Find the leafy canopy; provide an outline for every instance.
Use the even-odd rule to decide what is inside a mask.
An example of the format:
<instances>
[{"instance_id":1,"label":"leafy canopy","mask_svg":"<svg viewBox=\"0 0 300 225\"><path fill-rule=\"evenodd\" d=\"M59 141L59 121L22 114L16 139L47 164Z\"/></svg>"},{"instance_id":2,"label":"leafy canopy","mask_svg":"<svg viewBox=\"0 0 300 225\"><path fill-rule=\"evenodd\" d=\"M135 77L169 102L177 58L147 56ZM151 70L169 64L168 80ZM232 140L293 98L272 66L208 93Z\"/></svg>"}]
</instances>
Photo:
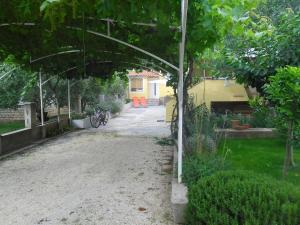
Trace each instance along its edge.
<instances>
[{"instance_id":1,"label":"leafy canopy","mask_svg":"<svg viewBox=\"0 0 300 225\"><path fill-rule=\"evenodd\" d=\"M300 107L299 109L300 101L300 67L294 67L288 66L290 67L282 68L278 69L276 75L270 77L270 84L265 86L265 90L267 94L267 98L274 103L276 109L285 119L290 120L295 120L296 122L300 122Z\"/></svg>"},{"instance_id":2,"label":"leafy canopy","mask_svg":"<svg viewBox=\"0 0 300 225\"><path fill-rule=\"evenodd\" d=\"M147 0L143 1L135 0L130 1L110 0L47 0L43 1L33 0L14 0L6 2L0 1L0 29L1 33L0 40L0 53L4 59L9 53L14 55L19 63L29 65L31 69L36 70L41 66L46 73L58 74L65 71L65 76L71 77L91 75L96 76L110 76L115 70L124 71L129 68L152 68L158 70L168 71L173 74L177 72L157 61L136 51L90 33L90 30L106 34L108 29L108 25L104 18L110 18L110 35L140 47L157 55L176 65L178 64L178 46L180 30L180 1L167 0L163 1L157 0ZM242 1L236 0L190 0L189 7L187 33L187 59L198 57L206 48L210 47L232 27L234 23L238 23L240 18L246 10L252 7L256 1L246 0ZM76 49L80 51L70 54L63 54L33 63L29 64L30 59L35 59L50 54ZM150 26L137 26L136 22L151 24Z\"/></svg>"}]
</instances>

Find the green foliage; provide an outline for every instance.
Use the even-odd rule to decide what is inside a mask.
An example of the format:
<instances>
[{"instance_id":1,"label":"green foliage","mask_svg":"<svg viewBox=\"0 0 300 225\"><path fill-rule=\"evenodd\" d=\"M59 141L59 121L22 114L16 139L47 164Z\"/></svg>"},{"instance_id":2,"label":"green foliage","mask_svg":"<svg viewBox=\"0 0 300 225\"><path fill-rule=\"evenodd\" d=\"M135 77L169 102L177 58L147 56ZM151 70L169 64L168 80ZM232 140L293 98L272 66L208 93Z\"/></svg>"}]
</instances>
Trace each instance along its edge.
<instances>
[{"instance_id":1,"label":"green foliage","mask_svg":"<svg viewBox=\"0 0 300 225\"><path fill-rule=\"evenodd\" d=\"M125 72L128 68L140 68L147 67L158 70L164 69L171 72L171 83L176 87L177 72L157 61L136 51L115 43L110 40L94 35L89 32L91 30L105 34L107 33L107 22L102 18L109 18L113 19L110 30L111 36L150 51L176 65L178 64L178 45L180 33L179 29L180 23L180 1L167 0L163 1L158 0L146 1L134 0L130 1L110 0L45 0L41 1L35 0L15 0L0 3L0 23L8 24L0 27L1 31L0 41L1 45L0 54L4 57L9 54L13 54L18 62L29 66L29 59L33 59L53 53L74 49L83 50L79 53L58 55L50 60L41 60L36 63L31 63L30 67L37 71L41 65L46 73L60 74L63 70L68 72L62 75L70 78L92 76L109 78L115 71ZM239 23L239 18L243 16L244 12L253 7L257 1L249 0L240 1L236 0L207 0L203 1L191 0L189 4L187 31L187 60L196 59L207 48L211 47L227 32L234 27L233 25ZM157 24L155 26L137 26L136 22ZM184 68L189 68L187 62ZM33 24L24 24L32 21Z\"/></svg>"},{"instance_id":2,"label":"green foliage","mask_svg":"<svg viewBox=\"0 0 300 225\"><path fill-rule=\"evenodd\" d=\"M83 112L89 106L95 106L99 101L99 96L101 92L102 88L101 87L101 80L98 78L89 77L91 78L83 79L78 81L78 80L71 81L70 84L72 85L71 90L72 101L73 103L77 101L78 101L78 97L80 94L81 100L81 104Z\"/></svg>"},{"instance_id":3,"label":"green foliage","mask_svg":"<svg viewBox=\"0 0 300 225\"><path fill-rule=\"evenodd\" d=\"M228 76L236 78L238 82L255 87L262 94L264 94L263 86L268 82L268 78L276 73L277 67L284 67L288 65L293 66L298 66L300 61L300 55L298 50L300 47L299 30L300 32L299 24L300 20L299 1L288 1L269 0L261 4L257 9L249 13L247 22L244 25L241 33L228 35L224 41L224 46L219 46L221 50L216 53L216 58L212 60L212 64L216 65L217 74L224 77Z\"/></svg>"},{"instance_id":4,"label":"green foliage","mask_svg":"<svg viewBox=\"0 0 300 225\"><path fill-rule=\"evenodd\" d=\"M197 182L205 177L210 176L219 171L225 170L227 166L224 159L214 154L205 154L193 153L195 154L188 155L184 158L183 165L183 182L189 187L190 187Z\"/></svg>"},{"instance_id":5,"label":"green foliage","mask_svg":"<svg viewBox=\"0 0 300 225\"><path fill-rule=\"evenodd\" d=\"M156 144L160 145L161 146L173 146L174 144L174 140L171 138L162 137L164 138L157 138L156 136L155 141L156 139Z\"/></svg>"},{"instance_id":6,"label":"green foliage","mask_svg":"<svg viewBox=\"0 0 300 225\"><path fill-rule=\"evenodd\" d=\"M116 96L119 98L121 98L125 96L127 87L127 78L126 80L121 78L121 77L117 75L120 73L116 73L113 77L112 79L108 80L104 83L102 93L109 96Z\"/></svg>"},{"instance_id":7,"label":"green foliage","mask_svg":"<svg viewBox=\"0 0 300 225\"><path fill-rule=\"evenodd\" d=\"M287 67L279 69L278 70L275 76L271 76L269 80L270 80L270 84L266 85L265 90L267 94L267 97L275 106L276 111L287 120L291 119L297 121L295 122L300 122L300 111L299 107L300 103L300 67Z\"/></svg>"},{"instance_id":8,"label":"green foliage","mask_svg":"<svg viewBox=\"0 0 300 225\"><path fill-rule=\"evenodd\" d=\"M71 117L73 121L74 120L79 120L87 118L87 115L84 113L79 114L77 113L72 113Z\"/></svg>"},{"instance_id":9,"label":"green foliage","mask_svg":"<svg viewBox=\"0 0 300 225\"><path fill-rule=\"evenodd\" d=\"M217 137L214 129L215 129L214 123L211 119L210 114L205 104L195 107L192 103L190 106L191 108L188 113L185 114L184 121L186 128L187 144L186 148L191 152L198 151L206 151L213 152L216 148Z\"/></svg>"},{"instance_id":10,"label":"green foliage","mask_svg":"<svg viewBox=\"0 0 300 225\"><path fill-rule=\"evenodd\" d=\"M121 112L123 105L122 101L113 101L109 103L110 105L110 110L112 114L115 114Z\"/></svg>"},{"instance_id":11,"label":"green foliage","mask_svg":"<svg viewBox=\"0 0 300 225\"><path fill-rule=\"evenodd\" d=\"M123 102L119 100L111 99L112 100L103 101L99 103L94 106L96 108L98 108L102 110L109 111L113 114L115 114L121 112L123 106ZM93 109L92 110L93 112Z\"/></svg>"},{"instance_id":12,"label":"green foliage","mask_svg":"<svg viewBox=\"0 0 300 225\"><path fill-rule=\"evenodd\" d=\"M255 97L249 101L251 107L253 111L252 112L252 118L250 124L254 127L274 128L276 124L276 114L273 107L267 105L266 101L261 97Z\"/></svg>"},{"instance_id":13,"label":"green foliage","mask_svg":"<svg viewBox=\"0 0 300 225\"><path fill-rule=\"evenodd\" d=\"M15 69L14 71L6 76L2 79L0 81L0 108L16 108L20 102L22 100L29 101L32 100L24 97L24 96L27 90L26 87L31 81L32 80L34 75L29 73L25 71L20 68L10 64L1 64L0 67L0 77L12 70Z\"/></svg>"},{"instance_id":14,"label":"green foliage","mask_svg":"<svg viewBox=\"0 0 300 225\"><path fill-rule=\"evenodd\" d=\"M188 194L189 201L186 216L187 224L192 225L208 224L223 225L236 225L240 224L263 225L269 224L288 225L296 225L300 223L300 192L296 187L287 183L274 180L266 176L259 175L248 172L234 171L229 171L225 172L220 172L211 176L202 179L196 184L191 187Z\"/></svg>"}]
</instances>

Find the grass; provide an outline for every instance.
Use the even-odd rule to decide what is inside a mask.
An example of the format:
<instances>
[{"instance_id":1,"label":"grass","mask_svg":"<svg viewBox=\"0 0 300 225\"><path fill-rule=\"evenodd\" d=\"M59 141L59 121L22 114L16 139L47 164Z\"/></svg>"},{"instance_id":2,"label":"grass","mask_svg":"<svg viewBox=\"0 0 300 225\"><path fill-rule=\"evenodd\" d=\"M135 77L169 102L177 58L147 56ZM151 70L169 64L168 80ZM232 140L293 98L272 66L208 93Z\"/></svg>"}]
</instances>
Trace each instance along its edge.
<instances>
[{"instance_id":1,"label":"grass","mask_svg":"<svg viewBox=\"0 0 300 225\"><path fill-rule=\"evenodd\" d=\"M26 126L24 126L24 121L16 121L12 122L0 123L0 134L2 134L10 132L17 130L22 129Z\"/></svg>"},{"instance_id":2,"label":"grass","mask_svg":"<svg viewBox=\"0 0 300 225\"><path fill-rule=\"evenodd\" d=\"M282 170L283 162L285 154L285 144L284 140L280 139L231 139L227 140L221 144L222 148L222 154L228 150L227 155L227 159L232 169L248 170L253 171L258 173L267 174L272 176L278 179L282 179ZM294 156L297 166L289 171L289 175L285 179L288 181L300 186L300 151L299 147L294 149Z\"/></svg>"}]
</instances>

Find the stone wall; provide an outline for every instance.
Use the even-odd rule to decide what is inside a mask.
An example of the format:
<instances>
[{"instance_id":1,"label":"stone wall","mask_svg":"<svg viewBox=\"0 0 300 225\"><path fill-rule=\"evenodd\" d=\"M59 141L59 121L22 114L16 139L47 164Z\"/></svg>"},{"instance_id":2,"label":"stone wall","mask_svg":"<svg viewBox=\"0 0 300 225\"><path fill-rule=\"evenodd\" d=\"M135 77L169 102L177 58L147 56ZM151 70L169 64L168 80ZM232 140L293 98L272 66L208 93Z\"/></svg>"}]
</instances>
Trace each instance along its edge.
<instances>
[{"instance_id":1,"label":"stone wall","mask_svg":"<svg viewBox=\"0 0 300 225\"><path fill-rule=\"evenodd\" d=\"M0 109L0 122L13 121L17 121L24 120L24 111L22 107L15 109ZM48 107L44 110L47 112L49 117L53 117L57 115L57 108L55 107ZM68 107L66 106L62 108L61 109L60 111L62 116L68 114Z\"/></svg>"},{"instance_id":2,"label":"stone wall","mask_svg":"<svg viewBox=\"0 0 300 225\"><path fill-rule=\"evenodd\" d=\"M44 109L46 110L44 111L48 112L48 116L50 117L57 116L57 108L55 107L48 107ZM68 113L68 108L69 107L65 106L61 108L60 111L61 115L69 114Z\"/></svg>"},{"instance_id":3,"label":"stone wall","mask_svg":"<svg viewBox=\"0 0 300 225\"><path fill-rule=\"evenodd\" d=\"M0 122L10 121L23 120L24 120L24 113L23 108L20 108L16 109L0 109Z\"/></svg>"}]
</instances>

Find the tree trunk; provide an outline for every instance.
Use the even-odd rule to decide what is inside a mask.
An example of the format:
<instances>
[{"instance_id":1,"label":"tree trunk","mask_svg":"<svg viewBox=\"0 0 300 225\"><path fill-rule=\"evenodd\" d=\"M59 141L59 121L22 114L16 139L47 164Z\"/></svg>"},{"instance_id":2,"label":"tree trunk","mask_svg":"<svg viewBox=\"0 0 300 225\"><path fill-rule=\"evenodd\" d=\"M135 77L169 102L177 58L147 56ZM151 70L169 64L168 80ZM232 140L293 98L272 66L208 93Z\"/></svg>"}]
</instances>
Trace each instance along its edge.
<instances>
[{"instance_id":1,"label":"tree trunk","mask_svg":"<svg viewBox=\"0 0 300 225\"><path fill-rule=\"evenodd\" d=\"M190 55L188 58L188 67L189 69L187 75L185 76L183 88L183 121L184 119L183 128L183 143L184 149L189 150L190 150L189 146L187 141L189 136L191 135L190 132L188 125L188 121L191 117L191 111L189 103L189 98L188 89L191 85L192 84L192 80L194 65L194 60Z\"/></svg>"},{"instance_id":2,"label":"tree trunk","mask_svg":"<svg viewBox=\"0 0 300 225\"><path fill-rule=\"evenodd\" d=\"M285 153L286 151L285 157L283 169L283 175L285 178L288 174L288 171L291 166L294 166L293 151L293 135L294 123L292 120L288 122L288 128L286 144L286 148Z\"/></svg>"}]
</instances>

